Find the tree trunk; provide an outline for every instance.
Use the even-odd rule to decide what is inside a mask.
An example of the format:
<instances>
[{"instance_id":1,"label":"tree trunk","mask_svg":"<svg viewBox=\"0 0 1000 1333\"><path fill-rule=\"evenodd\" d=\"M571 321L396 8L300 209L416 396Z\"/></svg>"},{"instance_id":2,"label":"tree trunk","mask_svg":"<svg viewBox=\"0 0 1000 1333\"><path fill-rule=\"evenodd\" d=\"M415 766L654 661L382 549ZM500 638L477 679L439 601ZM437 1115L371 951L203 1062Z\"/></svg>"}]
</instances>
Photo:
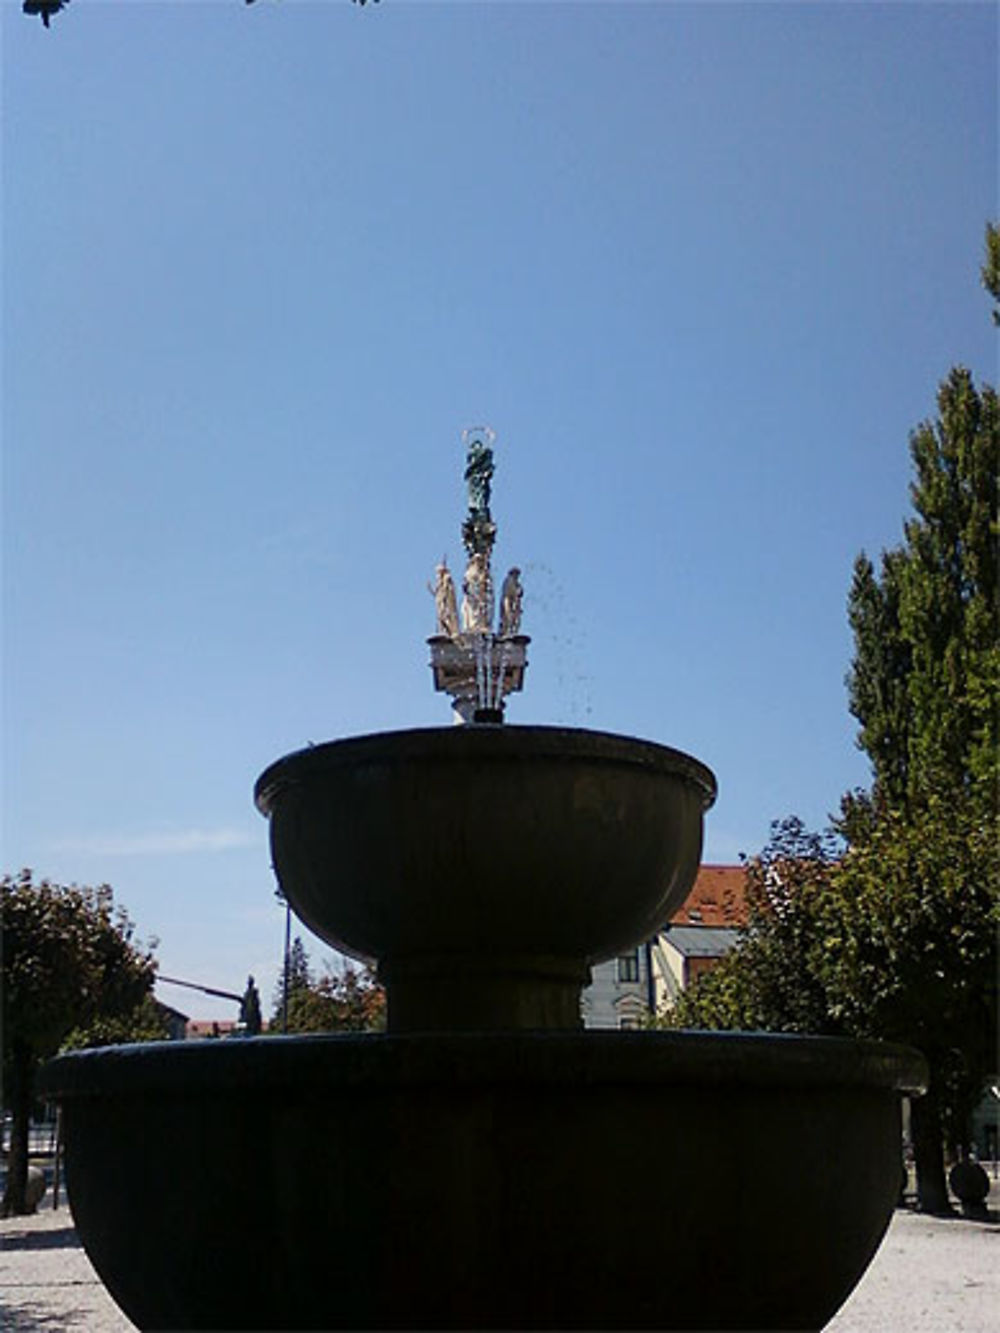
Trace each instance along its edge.
<instances>
[{"instance_id":1,"label":"tree trunk","mask_svg":"<svg viewBox=\"0 0 1000 1333\"><path fill-rule=\"evenodd\" d=\"M941 1114L933 1084L924 1096L911 1100L911 1125L917 1182L918 1207L923 1212L940 1215L952 1214L945 1175Z\"/></svg>"},{"instance_id":2,"label":"tree trunk","mask_svg":"<svg viewBox=\"0 0 1000 1333\"><path fill-rule=\"evenodd\" d=\"M33 1211L27 1206L26 1192L29 1152L29 1136L33 1086L34 1061L28 1048L17 1042L11 1053L9 1092L12 1116L10 1144L8 1156L6 1185L0 1212L3 1216L20 1215Z\"/></svg>"}]
</instances>

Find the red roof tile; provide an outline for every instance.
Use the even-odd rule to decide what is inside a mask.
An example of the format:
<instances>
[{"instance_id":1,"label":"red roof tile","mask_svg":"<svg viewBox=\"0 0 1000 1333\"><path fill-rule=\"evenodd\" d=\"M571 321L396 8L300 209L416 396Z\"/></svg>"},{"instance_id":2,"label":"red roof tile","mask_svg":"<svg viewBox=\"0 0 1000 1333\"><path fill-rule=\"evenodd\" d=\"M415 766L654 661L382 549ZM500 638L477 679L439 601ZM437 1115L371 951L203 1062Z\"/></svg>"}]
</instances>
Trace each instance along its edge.
<instances>
[{"instance_id":1,"label":"red roof tile","mask_svg":"<svg viewBox=\"0 0 1000 1333\"><path fill-rule=\"evenodd\" d=\"M745 924L747 917L745 890L745 871L742 865L702 865L698 872L693 888L682 906L670 919L674 925L738 926Z\"/></svg>"},{"instance_id":2,"label":"red roof tile","mask_svg":"<svg viewBox=\"0 0 1000 1333\"><path fill-rule=\"evenodd\" d=\"M207 1020L189 1019L187 1025L187 1037L192 1038L221 1036L232 1032L236 1025L236 1020L229 1019Z\"/></svg>"}]
</instances>

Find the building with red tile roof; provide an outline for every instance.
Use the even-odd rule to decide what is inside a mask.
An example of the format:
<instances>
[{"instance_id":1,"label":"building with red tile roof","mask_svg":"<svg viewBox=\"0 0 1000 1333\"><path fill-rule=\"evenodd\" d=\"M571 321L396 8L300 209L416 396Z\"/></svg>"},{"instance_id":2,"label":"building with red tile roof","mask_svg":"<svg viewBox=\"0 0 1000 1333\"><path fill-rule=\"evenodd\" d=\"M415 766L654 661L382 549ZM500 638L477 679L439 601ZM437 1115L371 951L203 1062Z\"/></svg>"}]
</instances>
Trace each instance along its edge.
<instances>
[{"instance_id":1,"label":"building with red tile roof","mask_svg":"<svg viewBox=\"0 0 1000 1333\"><path fill-rule=\"evenodd\" d=\"M594 966L592 983L583 992L582 1009L585 1028L635 1028L643 1026L650 1016L670 1007L685 988L711 968L738 942L740 928L746 924L748 914L745 887L745 868L741 865L703 865L686 900L654 938L625 955Z\"/></svg>"},{"instance_id":2,"label":"building with red tile roof","mask_svg":"<svg viewBox=\"0 0 1000 1333\"><path fill-rule=\"evenodd\" d=\"M671 918L671 925L739 928L747 923L747 909L745 883L745 868L741 865L702 865L699 870L693 887L684 903Z\"/></svg>"}]
</instances>

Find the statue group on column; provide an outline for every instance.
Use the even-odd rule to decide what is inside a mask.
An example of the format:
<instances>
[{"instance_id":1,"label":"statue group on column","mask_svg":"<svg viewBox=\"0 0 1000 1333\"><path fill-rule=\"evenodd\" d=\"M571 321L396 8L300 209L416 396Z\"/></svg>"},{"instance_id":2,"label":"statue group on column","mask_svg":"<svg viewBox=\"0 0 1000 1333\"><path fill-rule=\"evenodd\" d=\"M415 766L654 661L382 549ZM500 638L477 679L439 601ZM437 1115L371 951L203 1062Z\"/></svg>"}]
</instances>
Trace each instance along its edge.
<instances>
[{"instance_id":1,"label":"statue group on column","mask_svg":"<svg viewBox=\"0 0 1000 1333\"><path fill-rule=\"evenodd\" d=\"M463 594L460 620L454 579L444 559L437 565L435 583L429 586L435 601L438 634L454 639L461 633L491 632L492 584L488 558L484 553L476 552L470 557L463 580ZM519 567L513 567L505 577L500 594L498 638L518 636L521 624L523 592Z\"/></svg>"}]
</instances>

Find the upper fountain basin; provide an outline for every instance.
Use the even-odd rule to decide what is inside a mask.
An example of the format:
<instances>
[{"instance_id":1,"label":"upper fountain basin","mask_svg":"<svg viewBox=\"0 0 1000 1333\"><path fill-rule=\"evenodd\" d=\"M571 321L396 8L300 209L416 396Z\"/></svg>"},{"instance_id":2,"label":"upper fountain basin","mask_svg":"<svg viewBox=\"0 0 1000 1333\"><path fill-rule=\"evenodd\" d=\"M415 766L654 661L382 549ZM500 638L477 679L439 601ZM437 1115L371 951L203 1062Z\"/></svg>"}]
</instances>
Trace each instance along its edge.
<instances>
[{"instance_id":1,"label":"upper fountain basin","mask_svg":"<svg viewBox=\"0 0 1000 1333\"><path fill-rule=\"evenodd\" d=\"M684 753L646 741L588 730L521 726L456 726L360 736L299 750L268 767L255 784L255 803L270 818L273 861L284 894L306 926L346 953L383 960L477 955L485 965L491 957L543 956L594 962L614 955L654 933L687 896L699 863L704 812L715 800L716 784L710 769Z\"/></svg>"}]
</instances>

